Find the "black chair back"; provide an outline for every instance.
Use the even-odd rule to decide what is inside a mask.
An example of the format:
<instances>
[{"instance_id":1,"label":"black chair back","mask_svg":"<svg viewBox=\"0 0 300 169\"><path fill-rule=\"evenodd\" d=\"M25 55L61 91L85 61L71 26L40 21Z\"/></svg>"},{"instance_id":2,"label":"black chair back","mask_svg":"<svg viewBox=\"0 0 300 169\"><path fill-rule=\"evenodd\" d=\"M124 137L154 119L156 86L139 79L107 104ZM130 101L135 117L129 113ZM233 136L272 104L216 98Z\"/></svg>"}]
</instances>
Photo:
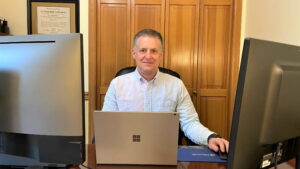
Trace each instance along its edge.
<instances>
[{"instance_id":1,"label":"black chair back","mask_svg":"<svg viewBox=\"0 0 300 169\"><path fill-rule=\"evenodd\" d=\"M136 67L134 66L130 66L132 67L127 67L119 70L116 74L115 77L129 73L133 72L134 70L135 72ZM159 66L159 71L165 73L169 74L176 77L180 79L180 75L176 72L166 68L160 67Z\"/></svg>"}]
</instances>

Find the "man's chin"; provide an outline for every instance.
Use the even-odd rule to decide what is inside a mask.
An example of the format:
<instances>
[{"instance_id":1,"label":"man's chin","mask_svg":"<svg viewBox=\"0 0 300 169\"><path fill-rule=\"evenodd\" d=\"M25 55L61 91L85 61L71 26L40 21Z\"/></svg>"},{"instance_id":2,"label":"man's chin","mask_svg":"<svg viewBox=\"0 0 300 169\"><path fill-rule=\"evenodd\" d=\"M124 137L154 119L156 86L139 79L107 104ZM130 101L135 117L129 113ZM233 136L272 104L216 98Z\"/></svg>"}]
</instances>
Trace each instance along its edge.
<instances>
[{"instance_id":1,"label":"man's chin","mask_svg":"<svg viewBox=\"0 0 300 169\"><path fill-rule=\"evenodd\" d=\"M152 74L157 72L158 68L159 67L150 66L152 67L146 67L140 68L140 71L144 74Z\"/></svg>"}]
</instances>

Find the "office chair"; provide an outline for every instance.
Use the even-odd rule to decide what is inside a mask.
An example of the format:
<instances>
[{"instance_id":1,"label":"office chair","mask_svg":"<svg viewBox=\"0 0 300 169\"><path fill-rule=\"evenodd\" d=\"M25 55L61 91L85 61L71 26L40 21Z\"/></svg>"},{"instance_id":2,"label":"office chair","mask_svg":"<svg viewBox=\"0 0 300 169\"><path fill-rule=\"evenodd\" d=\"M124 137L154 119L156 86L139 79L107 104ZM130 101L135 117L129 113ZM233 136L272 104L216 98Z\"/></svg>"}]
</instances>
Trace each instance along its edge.
<instances>
[{"instance_id":1,"label":"office chair","mask_svg":"<svg viewBox=\"0 0 300 169\"><path fill-rule=\"evenodd\" d=\"M186 144L189 145L196 145L195 143L186 137L185 136L183 132L179 126L178 144L179 145L183 145L183 140L185 140ZM116 73L115 77L129 73L135 71L136 67L134 66L129 67L123 68ZM176 72L166 68L159 67L159 71L165 73L169 74L176 77L180 79L180 75Z\"/></svg>"}]
</instances>

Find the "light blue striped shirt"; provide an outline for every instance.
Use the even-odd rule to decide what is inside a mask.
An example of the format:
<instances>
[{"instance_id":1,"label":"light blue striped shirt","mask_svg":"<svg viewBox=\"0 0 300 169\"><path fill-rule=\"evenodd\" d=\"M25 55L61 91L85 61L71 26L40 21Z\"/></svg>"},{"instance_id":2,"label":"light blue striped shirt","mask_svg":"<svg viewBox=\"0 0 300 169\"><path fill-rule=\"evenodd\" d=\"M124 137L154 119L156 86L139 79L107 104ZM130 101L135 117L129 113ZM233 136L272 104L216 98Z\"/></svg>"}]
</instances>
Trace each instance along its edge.
<instances>
[{"instance_id":1,"label":"light blue striped shirt","mask_svg":"<svg viewBox=\"0 0 300 169\"><path fill-rule=\"evenodd\" d=\"M158 72L154 79L148 82L140 75L136 69L134 72L119 76L113 79L106 94L102 111L130 111L161 112L179 112L179 119L181 128L187 137L197 144L207 145L207 137L214 132L205 127L199 122L199 118L186 88L181 80L166 73Z\"/></svg>"}]
</instances>

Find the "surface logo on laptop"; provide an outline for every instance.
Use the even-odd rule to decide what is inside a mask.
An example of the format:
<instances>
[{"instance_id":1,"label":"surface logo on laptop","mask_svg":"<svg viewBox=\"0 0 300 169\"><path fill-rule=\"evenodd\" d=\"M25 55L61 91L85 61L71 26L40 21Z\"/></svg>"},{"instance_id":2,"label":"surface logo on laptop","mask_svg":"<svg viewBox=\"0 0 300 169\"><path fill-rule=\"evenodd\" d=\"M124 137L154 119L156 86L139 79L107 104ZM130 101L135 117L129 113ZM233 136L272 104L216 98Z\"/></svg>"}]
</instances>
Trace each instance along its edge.
<instances>
[{"instance_id":1,"label":"surface logo on laptop","mask_svg":"<svg viewBox=\"0 0 300 169\"><path fill-rule=\"evenodd\" d=\"M133 135L132 139L133 137L133 142L140 142L141 140L141 136L139 135Z\"/></svg>"}]
</instances>

